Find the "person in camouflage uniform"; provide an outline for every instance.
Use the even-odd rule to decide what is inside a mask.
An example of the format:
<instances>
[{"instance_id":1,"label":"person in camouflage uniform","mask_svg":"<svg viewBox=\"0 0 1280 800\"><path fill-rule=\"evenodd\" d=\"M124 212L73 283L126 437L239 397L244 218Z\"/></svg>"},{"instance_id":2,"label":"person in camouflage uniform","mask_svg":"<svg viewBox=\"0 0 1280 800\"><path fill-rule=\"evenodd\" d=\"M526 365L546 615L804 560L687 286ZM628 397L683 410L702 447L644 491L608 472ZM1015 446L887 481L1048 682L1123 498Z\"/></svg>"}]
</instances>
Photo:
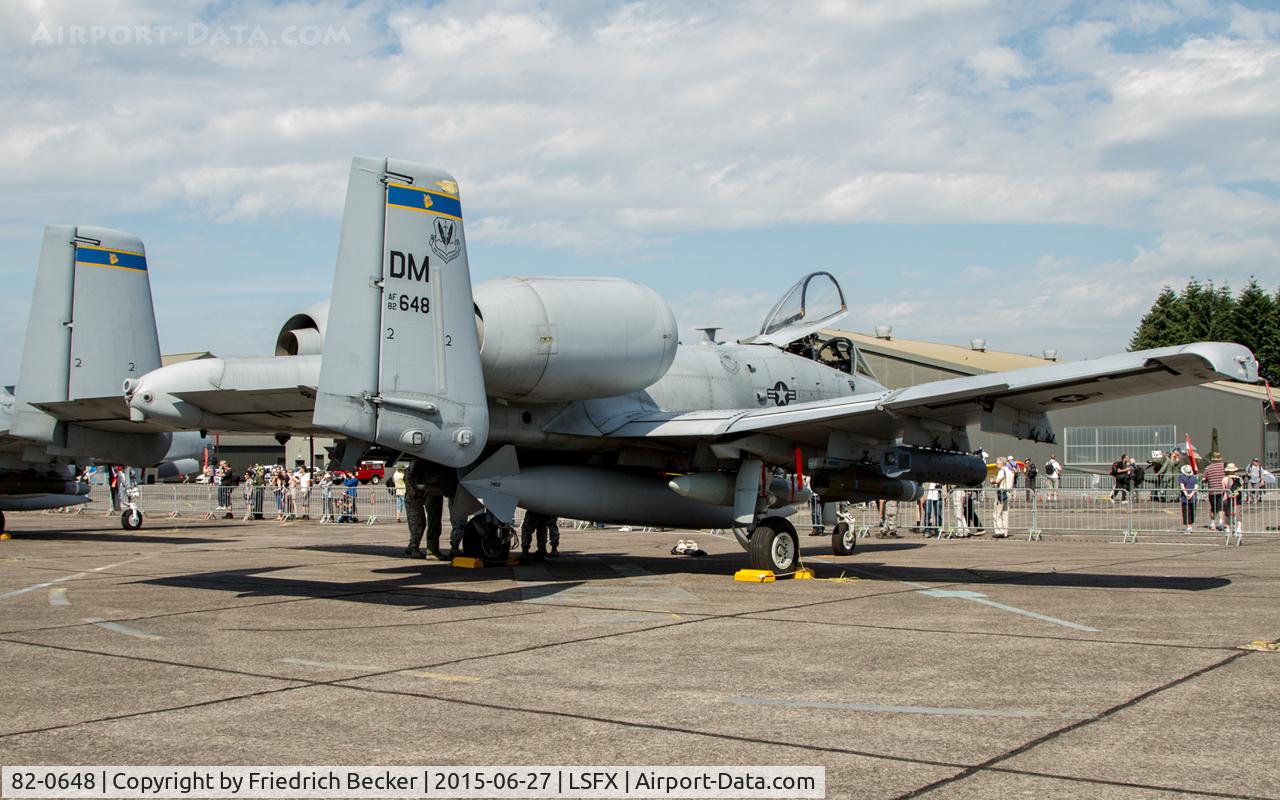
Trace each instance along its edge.
<instances>
[{"instance_id":1,"label":"person in camouflage uniform","mask_svg":"<svg viewBox=\"0 0 1280 800\"><path fill-rule=\"evenodd\" d=\"M405 496L406 514L410 536L405 555L414 558L426 558L420 546L425 532L428 553L439 560L450 560L441 553L440 544L444 499L453 496L457 487L456 474L454 470L437 465L422 459L415 459L405 473ZM455 540L456 529L451 536L451 549L456 550L459 544Z\"/></svg>"}]
</instances>

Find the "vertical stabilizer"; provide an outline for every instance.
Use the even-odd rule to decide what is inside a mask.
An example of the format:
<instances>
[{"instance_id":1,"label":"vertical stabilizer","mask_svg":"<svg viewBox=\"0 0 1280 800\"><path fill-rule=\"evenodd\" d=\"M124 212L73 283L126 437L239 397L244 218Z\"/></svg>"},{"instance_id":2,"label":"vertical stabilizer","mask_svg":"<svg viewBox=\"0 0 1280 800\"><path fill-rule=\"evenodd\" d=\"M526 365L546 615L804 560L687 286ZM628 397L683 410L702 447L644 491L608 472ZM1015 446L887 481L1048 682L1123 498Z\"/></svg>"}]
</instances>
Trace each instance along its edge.
<instances>
[{"instance_id":1,"label":"vertical stabilizer","mask_svg":"<svg viewBox=\"0 0 1280 800\"><path fill-rule=\"evenodd\" d=\"M351 168L314 415L315 425L453 467L464 466L478 457L488 437L488 417L458 186L449 175L419 164L391 159L356 157Z\"/></svg>"},{"instance_id":2,"label":"vertical stabilizer","mask_svg":"<svg viewBox=\"0 0 1280 800\"><path fill-rule=\"evenodd\" d=\"M11 434L39 443L67 447L68 427L32 404L120 396L122 381L160 367L160 354L144 246L140 239L122 231L86 226L55 225L46 227L37 272L18 381Z\"/></svg>"}]
</instances>

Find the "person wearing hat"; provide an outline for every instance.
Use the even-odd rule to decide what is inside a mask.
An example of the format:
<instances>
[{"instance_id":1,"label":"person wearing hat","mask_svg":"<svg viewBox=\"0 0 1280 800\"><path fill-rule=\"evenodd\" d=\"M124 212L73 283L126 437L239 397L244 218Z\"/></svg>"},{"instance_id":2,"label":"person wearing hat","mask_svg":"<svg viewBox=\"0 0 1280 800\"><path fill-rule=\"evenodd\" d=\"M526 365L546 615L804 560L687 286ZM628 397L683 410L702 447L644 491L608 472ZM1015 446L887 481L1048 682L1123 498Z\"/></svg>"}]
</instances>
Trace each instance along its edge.
<instances>
[{"instance_id":1,"label":"person wearing hat","mask_svg":"<svg viewBox=\"0 0 1280 800\"><path fill-rule=\"evenodd\" d=\"M1222 529L1228 532L1241 533L1241 506L1243 491L1243 482L1240 469L1233 463L1228 463L1224 471L1223 490L1223 512L1225 527Z\"/></svg>"},{"instance_id":2,"label":"person wearing hat","mask_svg":"<svg viewBox=\"0 0 1280 800\"><path fill-rule=\"evenodd\" d=\"M1198 498L1198 480L1193 470L1189 464L1181 465L1178 481L1180 489L1180 500L1182 516L1182 521L1185 526L1184 534L1191 534L1194 523L1196 503Z\"/></svg>"},{"instance_id":3,"label":"person wearing hat","mask_svg":"<svg viewBox=\"0 0 1280 800\"><path fill-rule=\"evenodd\" d=\"M1261 460L1255 457L1245 470L1245 484L1248 491L1245 496L1245 502L1261 503L1263 483Z\"/></svg>"},{"instance_id":4,"label":"person wearing hat","mask_svg":"<svg viewBox=\"0 0 1280 800\"><path fill-rule=\"evenodd\" d=\"M1223 481L1225 476L1221 453L1214 450L1210 455L1210 463L1203 469L1201 484L1205 489L1208 497L1210 516L1208 527L1222 531L1226 527L1223 515Z\"/></svg>"}]
</instances>

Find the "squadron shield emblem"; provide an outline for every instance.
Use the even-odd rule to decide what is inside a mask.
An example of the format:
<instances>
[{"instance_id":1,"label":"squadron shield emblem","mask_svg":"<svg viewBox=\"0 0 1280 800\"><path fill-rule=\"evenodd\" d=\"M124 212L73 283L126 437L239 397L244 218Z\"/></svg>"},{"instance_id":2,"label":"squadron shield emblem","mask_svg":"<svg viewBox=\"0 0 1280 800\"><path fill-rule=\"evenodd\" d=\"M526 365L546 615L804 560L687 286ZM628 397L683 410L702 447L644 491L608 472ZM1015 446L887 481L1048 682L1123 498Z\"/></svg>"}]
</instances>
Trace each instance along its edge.
<instances>
[{"instance_id":1,"label":"squadron shield emblem","mask_svg":"<svg viewBox=\"0 0 1280 800\"><path fill-rule=\"evenodd\" d=\"M429 240L432 251L447 263L457 256L460 251L460 242L458 238L457 221L440 218L435 218L433 225L433 232Z\"/></svg>"}]
</instances>

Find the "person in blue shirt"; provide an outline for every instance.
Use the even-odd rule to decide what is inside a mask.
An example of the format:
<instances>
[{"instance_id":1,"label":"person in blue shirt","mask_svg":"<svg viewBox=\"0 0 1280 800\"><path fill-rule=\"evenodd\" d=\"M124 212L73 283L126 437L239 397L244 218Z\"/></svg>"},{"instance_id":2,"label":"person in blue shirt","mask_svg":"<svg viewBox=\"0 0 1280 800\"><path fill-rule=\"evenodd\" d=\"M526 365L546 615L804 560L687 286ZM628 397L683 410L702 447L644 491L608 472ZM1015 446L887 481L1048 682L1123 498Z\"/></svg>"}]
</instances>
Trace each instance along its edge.
<instances>
[{"instance_id":1,"label":"person in blue shirt","mask_svg":"<svg viewBox=\"0 0 1280 800\"><path fill-rule=\"evenodd\" d=\"M1178 480L1180 492L1180 498L1182 517L1182 521L1185 526L1184 533L1190 534L1194 525L1196 504L1198 499L1198 480L1192 468L1188 463L1181 467Z\"/></svg>"},{"instance_id":2,"label":"person in blue shirt","mask_svg":"<svg viewBox=\"0 0 1280 800\"><path fill-rule=\"evenodd\" d=\"M347 498L347 502L344 512L344 516L338 522L349 522L353 523L357 520L358 514L356 503L357 488L359 484L358 478L354 472L348 472L343 482Z\"/></svg>"}]
</instances>

